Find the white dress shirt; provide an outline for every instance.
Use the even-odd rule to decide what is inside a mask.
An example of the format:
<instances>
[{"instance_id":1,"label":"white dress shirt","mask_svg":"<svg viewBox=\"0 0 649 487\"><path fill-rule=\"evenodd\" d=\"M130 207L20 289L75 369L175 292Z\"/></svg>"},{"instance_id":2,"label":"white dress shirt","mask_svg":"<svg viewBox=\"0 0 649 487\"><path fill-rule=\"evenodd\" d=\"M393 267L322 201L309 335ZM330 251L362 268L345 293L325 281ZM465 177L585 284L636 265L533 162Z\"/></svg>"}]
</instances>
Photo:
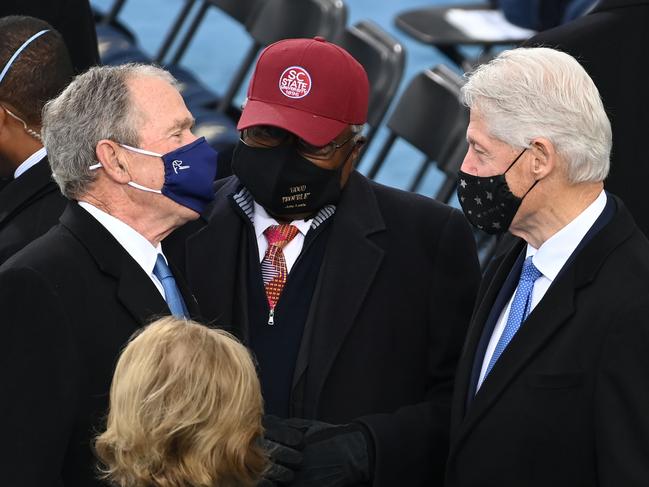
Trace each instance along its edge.
<instances>
[{"instance_id":1,"label":"white dress shirt","mask_svg":"<svg viewBox=\"0 0 649 487\"><path fill-rule=\"evenodd\" d=\"M296 220L291 222L291 225L295 226L299 231L293 239L284 247L283 251L288 273L290 272L302 249L305 237L311 226L313 218L306 220ZM262 261L266 252L268 245L264 232L268 227L279 224L276 220L269 215L264 208L255 201L254 204L254 215L253 222L259 253L259 261Z\"/></svg>"},{"instance_id":2,"label":"white dress shirt","mask_svg":"<svg viewBox=\"0 0 649 487\"><path fill-rule=\"evenodd\" d=\"M86 202L79 202L79 205L91 214L118 242L141 267L152 281L164 299L166 299L163 287L160 281L153 273L158 254L163 255L166 263L166 258L162 252L161 245L155 247L143 236L127 224L94 206Z\"/></svg>"},{"instance_id":3,"label":"white dress shirt","mask_svg":"<svg viewBox=\"0 0 649 487\"><path fill-rule=\"evenodd\" d=\"M30 156L17 167L14 173L14 179L16 179L24 173L43 159L47 155L45 147L43 147L37 151Z\"/></svg>"},{"instance_id":4,"label":"white dress shirt","mask_svg":"<svg viewBox=\"0 0 649 487\"><path fill-rule=\"evenodd\" d=\"M533 256L533 264L543 274L535 281L530 306L530 313L541 300L556 277L571 255L605 208L607 200L606 194L603 190L596 199L584 211L545 242L537 250L528 243L525 257ZM493 332L485 354L479 379L477 389L481 387L490 361L506 325L515 291L501 313Z\"/></svg>"}]
</instances>

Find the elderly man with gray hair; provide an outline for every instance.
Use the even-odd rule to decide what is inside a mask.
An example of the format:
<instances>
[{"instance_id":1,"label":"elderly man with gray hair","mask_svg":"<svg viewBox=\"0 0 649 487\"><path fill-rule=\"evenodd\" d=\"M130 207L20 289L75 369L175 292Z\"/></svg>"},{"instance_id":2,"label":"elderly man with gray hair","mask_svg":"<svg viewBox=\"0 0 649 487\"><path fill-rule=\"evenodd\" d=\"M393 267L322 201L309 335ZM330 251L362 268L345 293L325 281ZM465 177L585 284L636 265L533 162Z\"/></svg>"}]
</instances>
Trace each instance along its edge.
<instances>
[{"instance_id":1,"label":"elderly man with gray hair","mask_svg":"<svg viewBox=\"0 0 649 487\"><path fill-rule=\"evenodd\" d=\"M212 198L211 184L216 171L216 154L206 143L192 134L193 117L186 107L171 75L162 69L143 65L93 68L78 77L57 97L44 108L43 135L54 177L63 194L71 200L56 227L12 257L0 269L0 303L4 348L0 361L0 382L3 388L0 404L0 427L5 439L0 450L2 461L2 485L27 487L99 485L89 441L106 409L113 368L118 353L134 331L158 316L172 314L181 318L195 314L196 302L169 268L159 242L174 229L197 216Z\"/></svg>"},{"instance_id":2,"label":"elderly man with gray hair","mask_svg":"<svg viewBox=\"0 0 649 487\"><path fill-rule=\"evenodd\" d=\"M462 92L471 114L467 135L469 147L458 178L458 197L468 219L476 226L493 234L508 231L517 238L509 251L496 257L486 272L458 368L452 409L451 444L446 483L448 487L647 486L649 477L649 245L619 198L602 190L609 168L611 128L595 85L573 57L549 48L508 50L472 73Z\"/></svg>"}]
</instances>

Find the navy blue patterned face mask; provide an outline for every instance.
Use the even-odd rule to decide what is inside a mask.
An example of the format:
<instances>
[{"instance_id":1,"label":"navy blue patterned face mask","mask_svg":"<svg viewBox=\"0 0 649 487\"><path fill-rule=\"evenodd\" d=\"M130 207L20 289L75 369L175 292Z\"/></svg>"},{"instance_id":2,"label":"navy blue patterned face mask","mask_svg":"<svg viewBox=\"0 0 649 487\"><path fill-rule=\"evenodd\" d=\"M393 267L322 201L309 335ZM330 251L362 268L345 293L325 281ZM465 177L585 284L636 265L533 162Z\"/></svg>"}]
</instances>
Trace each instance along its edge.
<instances>
[{"instance_id":1,"label":"navy blue patterned face mask","mask_svg":"<svg viewBox=\"0 0 649 487\"><path fill-rule=\"evenodd\" d=\"M159 190L146 187L130 180L128 185L140 190L164 195L176 202L199 213L203 212L205 208L214 198L213 187L212 185L216 174L218 153L207 143L204 136L190 143L165 154L160 154L150 151L121 144L127 150L145 155L162 158L164 164L165 176L163 187ZM98 163L89 168L94 169L100 168L102 164Z\"/></svg>"},{"instance_id":2,"label":"navy blue patterned face mask","mask_svg":"<svg viewBox=\"0 0 649 487\"><path fill-rule=\"evenodd\" d=\"M457 193L460 204L465 215L471 224L477 228L489 234L501 234L507 231L524 198L538 182L534 183L523 196L519 198L512 193L504 176L520 158L527 149L524 149L514 160L503 174L491 176L478 176L459 171Z\"/></svg>"}]
</instances>

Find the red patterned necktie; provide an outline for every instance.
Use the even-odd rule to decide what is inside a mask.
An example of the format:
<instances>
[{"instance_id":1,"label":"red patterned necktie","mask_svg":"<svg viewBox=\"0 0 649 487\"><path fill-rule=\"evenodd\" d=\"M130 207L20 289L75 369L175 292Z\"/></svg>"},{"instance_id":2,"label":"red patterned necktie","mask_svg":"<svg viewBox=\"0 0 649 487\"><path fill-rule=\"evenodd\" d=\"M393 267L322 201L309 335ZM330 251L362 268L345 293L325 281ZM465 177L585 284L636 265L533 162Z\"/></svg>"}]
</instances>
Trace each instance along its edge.
<instances>
[{"instance_id":1,"label":"red patterned necktie","mask_svg":"<svg viewBox=\"0 0 649 487\"><path fill-rule=\"evenodd\" d=\"M263 280L270 311L268 325L274 325L274 309L278 301L287 280L288 273L285 258L283 252L284 247L296 236L299 231L297 227L287 224L281 225L274 225L267 228L264 233L268 243L268 247L261 263L261 267Z\"/></svg>"}]
</instances>

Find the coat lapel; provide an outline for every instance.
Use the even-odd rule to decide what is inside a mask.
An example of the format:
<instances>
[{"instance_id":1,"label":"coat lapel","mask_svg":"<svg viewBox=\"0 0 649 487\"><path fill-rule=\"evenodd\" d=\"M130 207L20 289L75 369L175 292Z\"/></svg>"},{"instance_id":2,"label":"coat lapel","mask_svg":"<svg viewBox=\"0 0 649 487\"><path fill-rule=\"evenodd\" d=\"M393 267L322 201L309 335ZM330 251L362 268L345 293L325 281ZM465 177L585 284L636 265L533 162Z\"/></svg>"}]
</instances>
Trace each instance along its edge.
<instances>
[{"instance_id":1,"label":"coat lapel","mask_svg":"<svg viewBox=\"0 0 649 487\"><path fill-rule=\"evenodd\" d=\"M495 307L495 302L505 281L525 244L521 241L509 252L496 261L492 262L486 273L487 277L492 272L493 279L483 279L483 287L480 292L467 335L458 367L455 386L456 390L463 393L454 395L453 414L451 429L455 429L465 416L465 407L467 403L467 394L472 394L471 388L472 372L478 346L482 337L485 324Z\"/></svg>"},{"instance_id":2,"label":"coat lapel","mask_svg":"<svg viewBox=\"0 0 649 487\"><path fill-rule=\"evenodd\" d=\"M189 284L196 294L202 315L214 325L227 329L245 340L247 336L247 292L245 282L245 276L241 276L241 271L246 268L241 259L247 259L247 248L244 221L233 206L233 202L230 196L238 189L239 183L236 178L232 178L217 190L215 202L208 215L208 223L187 239L185 259L186 276ZM239 329L232 330L232 323L238 323Z\"/></svg>"},{"instance_id":3,"label":"coat lapel","mask_svg":"<svg viewBox=\"0 0 649 487\"><path fill-rule=\"evenodd\" d=\"M301 353L302 359L298 361L295 373L296 380L306 371L307 375L305 397L306 414L315 415L319 397L333 363L354 322L383 259L384 251L370 238L373 234L385 230L385 225L370 183L362 176L354 171L350 177L331 223L331 231L310 313L306 325L302 347L308 347L308 354Z\"/></svg>"},{"instance_id":4,"label":"coat lapel","mask_svg":"<svg viewBox=\"0 0 649 487\"><path fill-rule=\"evenodd\" d=\"M562 270L541 301L530 314L501 356L484 382L460 424L454 430L454 439L450 455L454 455L470 432L526 365L545 345L560 328L566 324L575 312L575 297L581 288L592 281L612 250L630 237L634 231L639 231L620 200L613 197L618 208L613 220L594 236L591 241L585 244L569 265ZM479 335L488 312L483 310L474 316L471 333ZM498 272L501 282L507 268L504 262ZM472 362L467 357L463 357L463 362ZM455 402L454 408L464 406ZM467 375L466 367L460 373ZM506 259L511 261L511 252ZM463 393L462 402L466 398ZM475 341L475 335L470 338Z\"/></svg>"},{"instance_id":5,"label":"coat lapel","mask_svg":"<svg viewBox=\"0 0 649 487\"><path fill-rule=\"evenodd\" d=\"M17 179L11 182L0 191L0 228L12 217L15 212L38 194L44 194L58 190L51 178L51 171L46 157L27 171Z\"/></svg>"},{"instance_id":6,"label":"coat lapel","mask_svg":"<svg viewBox=\"0 0 649 487\"><path fill-rule=\"evenodd\" d=\"M60 219L62 225L69 229L84 246L95 261L100 270L106 274L112 276L117 282L117 295L119 300L140 325L146 325L152 318L170 314L169 310L165 301L151 280L142 269L103 226L75 202L70 202Z\"/></svg>"},{"instance_id":7,"label":"coat lapel","mask_svg":"<svg viewBox=\"0 0 649 487\"><path fill-rule=\"evenodd\" d=\"M488 410L497 400L512 380L516 377L531 358L535 355L574 312L575 276L574 267L566 271L562 278L556 281L543 299L530 314L502 354L476 394L457 432L455 447L459 445L468 433Z\"/></svg>"}]
</instances>

